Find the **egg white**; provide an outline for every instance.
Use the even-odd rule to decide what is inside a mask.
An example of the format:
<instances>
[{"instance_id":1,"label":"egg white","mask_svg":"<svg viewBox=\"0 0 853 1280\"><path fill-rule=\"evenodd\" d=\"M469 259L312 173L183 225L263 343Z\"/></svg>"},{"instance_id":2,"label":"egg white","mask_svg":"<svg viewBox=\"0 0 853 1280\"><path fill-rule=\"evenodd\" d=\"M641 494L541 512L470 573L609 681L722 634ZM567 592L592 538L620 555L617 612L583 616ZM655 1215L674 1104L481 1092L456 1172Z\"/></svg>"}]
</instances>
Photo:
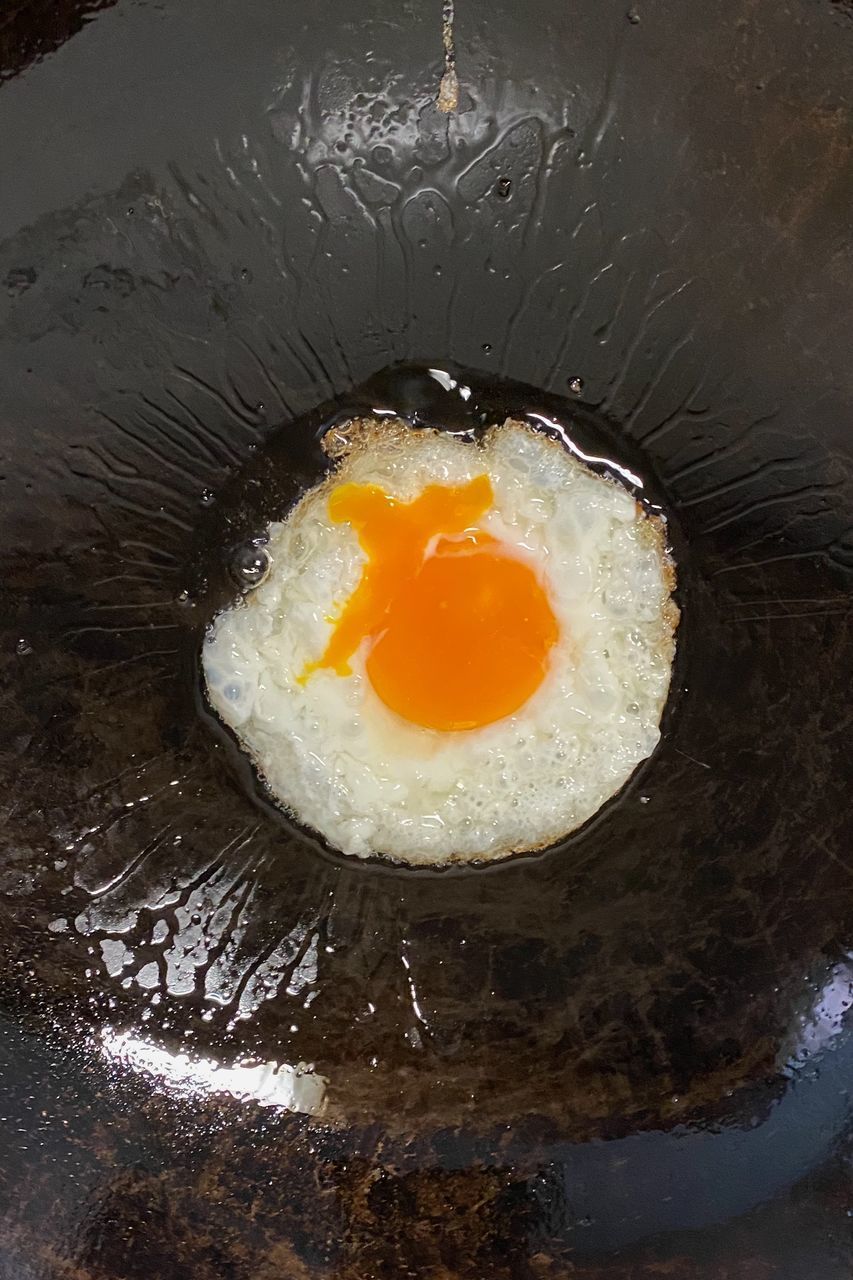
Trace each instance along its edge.
<instances>
[{"instance_id":1,"label":"egg white","mask_svg":"<svg viewBox=\"0 0 853 1280\"><path fill-rule=\"evenodd\" d=\"M249 753L275 801L341 851L361 857L377 855L413 864L490 860L551 844L583 824L620 789L655 746L670 680L678 612L671 598L674 576L660 527L621 485L588 469L559 443L512 419L489 430L478 444L396 421L360 419L328 434L325 447L338 461L334 472L269 529L270 571L262 584L214 620L203 647L203 670L211 705ZM306 664L324 652L335 617L359 581L365 558L352 527L330 522L327 501L332 488L349 481L374 484L407 502L432 483L460 484L485 472L494 490L494 505L479 523L537 569L562 632L543 683L517 713L478 729L446 734L405 722L380 701L365 673L366 641L353 657L348 678L322 668L302 684L298 678Z\"/></svg>"}]
</instances>

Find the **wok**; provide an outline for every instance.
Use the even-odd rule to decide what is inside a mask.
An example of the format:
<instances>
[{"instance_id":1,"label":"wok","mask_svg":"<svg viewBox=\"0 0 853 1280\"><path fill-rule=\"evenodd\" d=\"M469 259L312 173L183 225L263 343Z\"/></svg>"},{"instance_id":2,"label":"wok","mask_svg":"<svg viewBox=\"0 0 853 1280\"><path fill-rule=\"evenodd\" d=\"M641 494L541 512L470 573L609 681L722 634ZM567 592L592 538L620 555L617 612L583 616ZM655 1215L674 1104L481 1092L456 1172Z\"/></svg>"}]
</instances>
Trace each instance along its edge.
<instances>
[{"instance_id":1,"label":"wok","mask_svg":"<svg viewBox=\"0 0 853 1280\"><path fill-rule=\"evenodd\" d=\"M13 2L0 21L0 385L2 602L0 1126L0 1275L18 1280L330 1277L846 1277L851 1274L851 931L853 927L850 584L853 575L851 9L830 0L669 0L430 4L169 0ZM378 404L440 425L472 411L451 390L465 379L478 414L534 409L633 460L669 514L684 618L661 748L598 818L560 847L489 868L427 872L347 860L273 810L205 710L196 670L203 626L233 590L233 557L254 528L318 475L318 433L337 413Z\"/></svg>"}]
</instances>

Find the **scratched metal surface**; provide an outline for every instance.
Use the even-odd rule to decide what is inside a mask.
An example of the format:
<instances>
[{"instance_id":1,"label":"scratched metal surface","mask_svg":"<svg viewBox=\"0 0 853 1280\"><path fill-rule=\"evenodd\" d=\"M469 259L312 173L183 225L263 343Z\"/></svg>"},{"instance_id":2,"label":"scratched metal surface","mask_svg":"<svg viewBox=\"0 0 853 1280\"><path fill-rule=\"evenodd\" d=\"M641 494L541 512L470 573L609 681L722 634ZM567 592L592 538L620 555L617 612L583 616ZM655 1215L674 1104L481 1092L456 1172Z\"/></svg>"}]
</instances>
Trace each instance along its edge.
<instances>
[{"instance_id":1,"label":"scratched metal surface","mask_svg":"<svg viewBox=\"0 0 853 1280\"><path fill-rule=\"evenodd\" d=\"M769 4L661 0L441 6L373 0L351 7L266 0L13 3L0 22L0 557L2 701L0 744L0 1276L7 1280L539 1277L846 1280L853 1269L851 1142L853 858L849 799L853 460L851 63L853 26L847 6L816 0ZM685 614L677 685L660 752L618 801L565 847L488 870L436 875L349 864L260 805L198 707L192 662L218 570L243 523L239 477L275 458L282 501L312 477L314 411L375 377L400 403L413 393L409 374L380 371L430 361L473 369L485 384L507 378L613 432L659 485L678 531Z\"/></svg>"}]
</instances>

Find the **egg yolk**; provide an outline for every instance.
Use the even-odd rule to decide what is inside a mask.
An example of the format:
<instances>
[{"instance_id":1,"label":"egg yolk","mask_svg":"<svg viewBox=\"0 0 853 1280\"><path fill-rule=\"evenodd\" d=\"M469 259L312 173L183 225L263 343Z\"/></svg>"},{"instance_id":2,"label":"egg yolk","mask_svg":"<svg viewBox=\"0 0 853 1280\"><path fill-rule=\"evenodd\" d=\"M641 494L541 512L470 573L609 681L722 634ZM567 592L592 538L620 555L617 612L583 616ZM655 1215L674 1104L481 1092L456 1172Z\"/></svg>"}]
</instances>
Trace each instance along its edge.
<instances>
[{"instance_id":1,"label":"egg yolk","mask_svg":"<svg viewBox=\"0 0 853 1280\"><path fill-rule=\"evenodd\" d=\"M401 502L374 485L344 484L333 491L328 504L332 521L352 524L367 558L359 583L341 611L323 656L306 668L303 678L324 667L344 676L352 672L348 661L366 637L371 643L365 664L368 676L381 701L405 719L437 731L467 730L488 724L516 711L540 685L546 672L549 652L560 633L546 593L532 567L475 523L492 505L493 493L489 477L483 474L460 486L429 485L413 502Z\"/></svg>"}]
</instances>

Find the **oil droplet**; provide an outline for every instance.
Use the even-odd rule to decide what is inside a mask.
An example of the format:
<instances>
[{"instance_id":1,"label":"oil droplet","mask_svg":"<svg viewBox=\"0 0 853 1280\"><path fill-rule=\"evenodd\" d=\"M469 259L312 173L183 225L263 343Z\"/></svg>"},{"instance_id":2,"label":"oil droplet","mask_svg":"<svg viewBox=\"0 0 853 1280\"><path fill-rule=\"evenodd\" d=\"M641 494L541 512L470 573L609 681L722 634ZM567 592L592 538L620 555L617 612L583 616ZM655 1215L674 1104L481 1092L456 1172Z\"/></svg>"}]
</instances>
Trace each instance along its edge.
<instances>
[{"instance_id":1,"label":"oil droplet","mask_svg":"<svg viewBox=\"0 0 853 1280\"><path fill-rule=\"evenodd\" d=\"M255 587L261 583L268 573L270 566L270 557L262 545L254 542L238 549L233 558L231 566L232 574L240 587Z\"/></svg>"},{"instance_id":2,"label":"oil droplet","mask_svg":"<svg viewBox=\"0 0 853 1280\"><path fill-rule=\"evenodd\" d=\"M627 11L626 17L632 25L638 25L641 21L640 15L636 8L633 7Z\"/></svg>"},{"instance_id":3,"label":"oil droplet","mask_svg":"<svg viewBox=\"0 0 853 1280\"><path fill-rule=\"evenodd\" d=\"M584 386L583 380L579 376L574 376L569 379L568 385L571 392L577 395L582 394Z\"/></svg>"},{"instance_id":4,"label":"oil droplet","mask_svg":"<svg viewBox=\"0 0 853 1280\"><path fill-rule=\"evenodd\" d=\"M33 653L33 649L30 643L24 638L20 638L15 645L16 653L20 656L27 656Z\"/></svg>"},{"instance_id":5,"label":"oil droplet","mask_svg":"<svg viewBox=\"0 0 853 1280\"><path fill-rule=\"evenodd\" d=\"M484 343L482 346L482 351L486 354L490 354L492 350L492 344L488 343Z\"/></svg>"},{"instance_id":6,"label":"oil droplet","mask_svg":"<svg viewBox=\"0 0 853 1280\"><path fill-rule=\"evenodd\" d=\"M498 179L496 186L496 193L499 198L504 199L508 199L511 194L512 188L512 182L510 178L506 177L502 177Z\"/></svg>"},{"instance_id":7,"label":"oil droplet","mask_svg":"<svg viewBox=\"0 0 853 1280\"><path fill-rule=\"evenodd\" d=\"M204 488L201 493L200 498L200 502L202 506L207 507L212 506L215 500L215 496L212 490L208 488Z\"/></svg>"}]
</instances>

